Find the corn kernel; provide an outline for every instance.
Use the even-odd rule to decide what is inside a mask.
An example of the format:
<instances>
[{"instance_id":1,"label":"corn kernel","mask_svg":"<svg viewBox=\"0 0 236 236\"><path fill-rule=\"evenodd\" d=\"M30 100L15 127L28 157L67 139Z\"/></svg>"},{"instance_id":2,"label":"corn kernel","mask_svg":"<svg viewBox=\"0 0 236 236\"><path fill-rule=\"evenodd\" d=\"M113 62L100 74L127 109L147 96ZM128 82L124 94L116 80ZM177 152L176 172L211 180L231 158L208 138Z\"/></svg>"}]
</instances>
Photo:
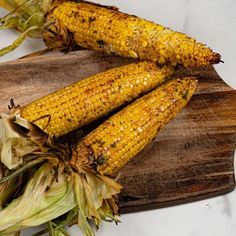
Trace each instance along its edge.
<instances>
[{"instance_id":1,"label":"corn kernel","mask_svg":"<svg viewBox=\"0 0 236 236\"><path fill-rule=\"evenodd\" d=\"M186 78L181 80L179 79L171 81L159 87L143 97L139 99L110 118L89 134L76 146L72 153L71 163L75 168L84 165L93 168L101 174L110 175L121 168L150 142L156 136L157 132L167 124L187 103L195 91L197 82L192 78ZM102 157L106 157L104 163L99 163L97 160ZM185 97L182 96L186 93Z\"/></svg>"},{"instance_id":2,"label":"corn kernel","mask_svg":"<svg viewBox=\"0 0 236 236\"><path fill-rule=\"evenodd\" d=\"M158 86L160 84L174 72L174 69L170 67L158 67L154 62L145 62L133 63L119 68L115 68L80 81L33 102L21 108L21 116L36 125L50 135L60 136L89 123L107 114L113 110L121 106L126 102L130 102L141 95L146 93ZM112 94L108 96L109 92Z\"/></svg>"},{"instance_id":3,"label":"corn kernel","mask_svg":"<svg viewBox=\"0 0 236 236\"><path fill-rule=\"evenodd\" d=\"M47 20L51 22L54 21L55 25L52 24L48 31L45 31L44 36L46 44L49 48L71 46L71 44L76 44L82 47L117 55L128 57L138 58L142 60L150 60L162 64L169 63L173 65L179 64L185 66L203 66L220 62L220 55L212 51L211 49L182 33L176 32L155 23L111 9L91 3L81 1L77 3L69 1L64 1L52 10L47 16ZM65 34L68 30L71 34ZM194 55L191 59L188 55ZM202 52L200 54L194 52ZM73 15L68 13L73 12ZM89 20L94 19L92 22ZM51 33L53 30L54 34Z\"/></svg>"}]
</instances>

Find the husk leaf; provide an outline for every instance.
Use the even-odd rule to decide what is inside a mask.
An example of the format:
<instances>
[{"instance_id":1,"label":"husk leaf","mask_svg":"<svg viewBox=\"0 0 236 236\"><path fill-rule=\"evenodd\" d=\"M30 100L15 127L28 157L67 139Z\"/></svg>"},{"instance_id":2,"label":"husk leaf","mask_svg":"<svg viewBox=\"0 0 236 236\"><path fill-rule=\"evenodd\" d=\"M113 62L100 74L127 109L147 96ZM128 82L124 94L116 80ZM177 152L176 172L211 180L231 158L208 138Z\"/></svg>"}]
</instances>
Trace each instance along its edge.
<instances>
[{"instance_id":1,"label":"husk leaf","mask_svg":"<svg viewBox=\"0 0 236 236\"><path fill-rule=\"evenodd\" d=\"M13 11L15 7L13 4L13 1L9 0L0 0L0 7L6 9L4 10Z\"/></svg>"},{"instance_id":2,"label":"husk leaf","mask_svg":"<svg viewBox=\"0 0 236 236\"><path fill-rule=\"evenodd\" d=\"M94 231L90 223L93 223L98 228L102 220L120 222L116 217L118 215L117 196L121 191L121 187L114 179L101 175L89 166L77 166L76 170L69 165L69 153L66 145L61 145L56 143L34 125L19 116L17 110L8 114L1 114L0 121L0 141L1 161L6 167L14 170L7 174L0 176L0 189L6 193L6 197L11 194L11 188L6 184L13 183L12 181L17 180L24 172L31 171L36 165L41 166L27 183L23 194L0 211L0 235L5 235L17 232L25 228L33 226L37 226L48 222L50 235L68 235L64 230L65 223L70 224L77 223L85 236L94 236ZM64 221L55 223L50 221L72 210L72 214ZM74 214L77 213L77 222ZM17 109L12 102L12 107Z\"/></svg>"},{"instance_id":3,"label":"husk leaf","mask_svg":"<svg viewBox=\"0 0 236 236\"><path fill-rule=\"evenodd\" d=\"M50 220L47 224L49 233L50 236L71 236L62 228L57 228L57 225L51 221Z\"/></svg>"},{"instance_id":4,"label":"husk leaf","mask_svg":"<svg viewBox=\"0 0 236 236\"><path fill-rule=\"evenodd\" d=\"M50 163L45 163L34 175L28 183L24 192L22 196L17 199L13 201L5 208L0 212L0 234L3 235L16 232L24 228L40 225L60 216L69 211L75 207L75 200L72 185L69 181L64 175L62 170L59 169L58 177L59 178L55 179L55 171L53 167Z\"/></svg>"},{"instance_id":5,"label":"husk leaf","mask_svg":"<svg viewBox=\"0 0 236 236\"><path fill-rule=\"evenodd\" d=\"M21 45L27 36L32 37L42 37L42 33L44 29L44 25L45 15L49 8L51 4L51 0L0 0L0 7L10 11L8 15L0 19L0 29L13 29L21 32L18 38L10 45L0 50L0 57L8 53Z\"/></svg>"},{"instance_id":6,"label":"husk leaf","mask_svg":"<svg viewBox=\"0 0 236 236\"><path fill-rule=\"evenodd\" d=\"M19 186L21 182L16 179L13 179L8 181L4 183L1 183L0 186L0 210L2 210L2 209L9 198L15 191Z\"/></svg>"},{"instance_id":7,"label":"husk leaf","mask_svg":"<svg viewBox=\"0 0 236 236\"><path fill-rule=\"evenodd\" d=\"M31 134L34 134L30 130L34 128L29 122L17 115L13 116L6 114L2 113L0 116L0 148L1 162L9 169L15 168L19 166L23 163L23 159L26 155L31 154L35 152L40 150L40 143L36 142ZM37 139L38 137L34 138Z\"/></svg>"},{"instance_id":8,"label":"husk leaf","mask_svg":"<svg viewBox=\"0 0 236 236\"><path fill-rule=\"evenodd\" d=\"M2 210L2 209L8 200L19 186L20 186L21 182L21 180L20 179L12 178L12 179L7 181L3 183L0 183L0 210ZM7 174L8 170L3 166L1 162L0 163L0 179L5 178L3 177Z\"/></svg>"},{"instance_id":9,"label":"husk leaf","mask_svg":"<svg viewBox=\"0 0 236 236\"><path fill-rule=\"evenodd\" d=\"M116 196L120 191L122 187L112 179L108 177L92 172L88 170L81 170L81 172L74 174L75 193L77 201L78 215L78 226L82 231L84 235L89 236L95 236L94 231L88 221L92 221L98 229L100 224L101 220L113 220L118 223L120 221L114 216L118 216L118 209L116 201Z\"/></svg>"}]
</instances>

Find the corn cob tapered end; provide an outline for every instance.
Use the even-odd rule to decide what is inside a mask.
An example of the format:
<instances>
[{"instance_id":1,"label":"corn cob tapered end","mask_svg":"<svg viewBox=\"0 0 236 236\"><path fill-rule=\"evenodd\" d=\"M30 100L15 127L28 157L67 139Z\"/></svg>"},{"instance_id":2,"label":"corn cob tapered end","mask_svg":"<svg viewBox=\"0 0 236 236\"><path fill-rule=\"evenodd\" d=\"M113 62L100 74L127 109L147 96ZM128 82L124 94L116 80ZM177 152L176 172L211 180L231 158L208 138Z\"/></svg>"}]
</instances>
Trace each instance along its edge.
<instances>
[{"instance_id":1,"label":"corn cob tapered end","mask_svg":"<svg viewBox=\"0 0 236 236\"><path fill-rule=\"evenodd\" d=\"M113 174L122 167L148 144L157 134L188 102L196 89L197 83L196 78L185 78L170 81L146 95L136 101L110 118L87 136L74 148L70 162L71 165L77 174L77 185L84 182L89 183L76 190L78 194L87 190L87 196L94 195L100 187L104 185L107 191L113 193L108 200L101 193L95 197L98 199L103 199L104 203L94 212L87 212L87 219L94 218L96 226L100 223L100 219L105 216L111 218L111 213L116 214L117 210L116 199L115 194L120 191L120 187L116 185L114 180L106 176ZM83 218L83 223L79 226L84 230L90 230L86 225L87 220ZM79 205L81 197L78 195L77 199L79 208L83 210L83 205ZM96 199L90 202L92 206L96 206ZM100 210L105 207L106 210L101 213Z\"/></svg>"},{"instance_id":2,"label":"corn cob tapered end","mask_svg":"<svg viewBox=\"0 0 236 236\"><path fill-rule=\"evenodd\" d=\"M76 44L82 47L104 52L125 57L139 58L141 60L148 60L156 62L161 65L166 64L177 65L181 65L185 67L204 66L212 64L216 64L220 62L220 55L214 52L205 45L188 36L183 33L174 31L165 27L135 16L130 15L91 3L85 2L74 3L70 1L66 1L54 8L47 16L47 21L55 23L49 25L48 29L44 31L44 37L46 45L50 48L68 48Z\"/></svg>"},{"instance_id":3,"label":"corn cob tapered end","mask_svg":"<svg viewBox=\"0 0 236 236\"><path fill-rule=\"evenodd\" d=\"M84 138L77 146L72 153L72 157L70 162L75 168L79 167L84 168L94 168L99 174L106 175L112 175L120 169L150 142L164 126L180 112L190 99L196 90L197 84L196 78L190 78L177 79L170 81L154 90L150 93L137 100L133 103L113 116Z\"/></svg>"},{"instance_id":4,"label":"corn cob tapered end","mask_svg":"<svg viewBox=\"0 0 236 236\"><path fill-rule=\"evenodd\" d=\"M33 123L49 135L58 137L87 124L107 114L121 106L130 102L153 89L162 83L174 73L174 68L166 66L159 67L153 62L142 61L142 62L133 63L106 71L87 78L77 82L21 107L20 112L20 116Z\"/></svg>"},{"instance_id":5,"label":"corn cob tapered end","mask_svg":"<svg viewBox=\"0 0 236 236\"><path fill-rule=\"evenodd\" d=\"M67 192L71 197L72 204L62 203L64 212L70 211L72 206L77 206L73 209L78 213L77 222L85 236L93 236L94 233L89 223L91 221L98 227L102 220L119 222L117 218L118 213L117 196L122 187L113 179L107 176L112 174L122 167L140 151L156 136L157 132L185 106L193 94L197 84L196 79L190 78L173 80L154 90L113 116L86 137L73 151L72 159L65 146L47 142L44 150L45 143L39 142L40 155L37 148L35 154L34 149L29 152L34 155L35 159L29 159L27 165L34 166L46 161L46 160L52 164L52 170L56 170L59 164L61 170L70 181L67 181L70 186ZM24 214L16 220L25 221ZM9 228L5 225L7 232L12 233L12 228ZM20 119L18 126L26 124ZM54 212L54 207L58 203L53 203L51 212ZM25 138L34 144L27 134ZM41 195L37 195L37 201L41 201ZM55 219L48 216L46 221ZM30 218L34 224L34 218ZM18 122L13 119L12 122ZM42 220L41 223L47 223ZM10 209L6 206L6 210ZM57 178L55 172L55 179Z\"/></svg>"},{"instance_id":6,"label":"corn cob tapered end","mask_svg":"<svg viewBox=\"0 0 236 236\"><path fill-rule=\"evenodd\" d=\"M221 55L218 53L212 53L212 55L209 60L210 64L217 64L224 61L221 60Z\"/></svg>"}]
</instances>

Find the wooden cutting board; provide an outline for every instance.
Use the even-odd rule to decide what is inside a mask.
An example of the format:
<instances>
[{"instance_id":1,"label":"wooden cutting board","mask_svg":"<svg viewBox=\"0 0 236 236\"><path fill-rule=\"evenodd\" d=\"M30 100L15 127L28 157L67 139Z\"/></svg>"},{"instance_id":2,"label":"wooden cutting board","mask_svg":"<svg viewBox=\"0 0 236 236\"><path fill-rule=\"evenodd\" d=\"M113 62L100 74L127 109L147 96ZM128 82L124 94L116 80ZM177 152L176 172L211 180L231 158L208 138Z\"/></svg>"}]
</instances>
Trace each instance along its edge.
<instances>
[{"instance_id":1,"label":"wooden cutting board","mask_svg":"<svg viewBox=\"0 0 236 236\"><path fill-rule=\"evenodd\" d=\"M232 191L235 187L233 159L236 142L236 91L225 84L213 68L213 67L190 70L177 70L176 76L195 75L199 78L198 90L184 111L173 120L148 147L133 160L120 172L119 181L124 187L120 199L121 212L130 212L168 206L212 197ZM58 52L42 52L11 62L0 64L0 112L6 112L10 98L14 98L16 104L24 104L83 78L108 69L132 62L134 60L109 56L87 50L82 50L65 54Z\"/></svg>"}]
</instances>

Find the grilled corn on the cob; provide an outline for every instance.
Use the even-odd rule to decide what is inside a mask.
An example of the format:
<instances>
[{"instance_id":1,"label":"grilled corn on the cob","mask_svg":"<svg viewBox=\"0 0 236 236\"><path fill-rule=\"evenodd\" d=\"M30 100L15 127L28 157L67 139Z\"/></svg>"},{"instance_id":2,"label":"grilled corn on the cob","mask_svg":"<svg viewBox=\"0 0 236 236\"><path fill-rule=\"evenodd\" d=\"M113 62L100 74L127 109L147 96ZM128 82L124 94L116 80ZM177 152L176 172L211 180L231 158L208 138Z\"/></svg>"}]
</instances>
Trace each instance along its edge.
<instances>
[{"instance_id":1,"label":"grilled corn on the cob","mask_svg":"<svg viewBox=\"0 0 236 236\"><path fill-rule=\"evenodd\" d=\"M89 236L94 236L94 233L89 223L90 220L98 227L102 220L112 220L117 221L118 210L117 201L117 195L121 190L121 186L113 179L106 175L111 175L116 171L121 168L150 142L164 125L170 120L186 105L193 93L196 87L196 80L192 78L172 80L139 99L135 102L113 116L88 135L73 149L71 158L69 158L71 152L64 149L64 146L53 144L51 148L46 145L46 151L33 153L22 168L29 168L47 160L49 161L41 167L26 185L25 191L22 196L12 202L1 211L0 226L0 234L8 234L16 232L27 226L35 226L51 220L70 210L75 207L72 211L74 217L69 219L68 223L77 222L84 235ZM39 204L32 209L24 206L28 205L28 192L33 190L34 199ZM14 209L21 209L24 207L24 214L17 217L11 214ZM56 191L58 198L54 199L51 194ZM41 213L47 211L46 217ZM58 205L59 209L59 213L55 210ZM16 126L15 120L10 121ZM76 213L78 214L78 218L74 218ZM20 131L26 132L26 128ZM59 227L54 224L55 228L61 228ZM12 176L17 176L14 172ZM20 173L19 168L16 172ZM18 125L22 125L21 121Z\"/></svg>"},{"instance_id":2,"label":"grilled corn on the cob","mask_svg":"<svg viewBox=\"0 0 236 236\"><path fill-rule=\"evenodd\" d=\"M153 62L148 62L144 61L127 65L109 70L100 74L95 75L66 87L33 102L23 107L15 107L14 103L11 104L10 114L0 114L0 142L1 160L9 169L13 169L23 163L24 156L34 151L38 150L38 143L41 148L46 137L58 137L87 124L107 114L117 108L128 103L158 86L174 72L174 68L166 66L159 67ZM42 139L42 134L38 135L39 131L44 134ZM35 140L32 144L31 139ZM24 126L24 132L21 131Z\"/></svg>"},{"instance_id":3,"label":"grilled corn on the cob","mask_svg":"<svg viewBox=\"0 0 236 236\"><path fill-rule=\"evenodd\" d=\"M220 62L220 55L214 52L203 44L197 42L183 33L175 32L165 27L143 19L120 12L115 8L82 1L77 2L64 0L62 1L40 0L29 2L27 1L23 3L19 0L3 0L2 6L9 10L9 2L13 12L0 21L0 27L5 28L11 28L20 30L22 34L12 45L0 50L0 55L3 55L14 49L21 44L27 35L32 37L39 36L40 32L47 46L52 49L59 48L70 49L76 45L112 54L128 57L138 58L142 60L149 60L163 64L179 64L186 67L191 66L201 66L218 63Z\"/></svg>"},{"instance_id":4,"label":"grilled corn on the cob","mask_svg":"<svg viewBox=\"0 0 236 236\"><path fill-rule=\"evenodd\" d=\"M178 79L165 84L139 99L135 102L119 112L110 118L89 134L76 146L72 153L72 157L70 163L75 171L75 190L78 203L79 213L78 223L85 236L93 235L87 222L88 219L93 219L94 223L99 226L100 220L112 216L117 215L118 211L116 205L115 196L120 190L113 180L103 179L107 175L111 175L121 168L150 142L157 134L187 103L195 91L197 82L195 78L186 78L182 80ZM103 196L103 187L109 193L113 192L110 197ZM86 199L94 199L87 204Z\"/></svg>"},{"instance_id":5,"label":"grilled corn on the cob","mask_svg":"<svg viewBox=\"0 0 236 236\"><path fill-rule=\"evenodd\" d=\"M78 223L85 236L93 235L87 222L88 219L93 219L97 227L101 220L118 213L115 199L115 194L119 192L119 188L112 179L102 179L107 175L111 175L121 168L132 158L145 147L170 120L174 118L177 113L185 106L195 91L197 82L195 78L186 78L181 80L179 79L171 81L165 84L139 99L135 102L119 112L110 118L89 134L76 146L72 153L72 157L70 163L75 171L75 190L78 203L79 213ZM113 192L110 198L103 197L103 193L102 188L106 188L107 193ZM92 200L87 204L85 196Z\"/></svg>"},{"instance_id":6,"label":"grilled corn on the cob","mask_svg":"<svg viewBox=\"0 0 236 236\"><path fill-rule=\"evenodd\" d=\"M165 84L139 99L135 102L113 116L88 135L80 142L74 151L71 162L76 167L87 166L96 167L96 170L101 174L110 175L125 165L127 161L136 155L140 151L155 137L159 130L173 118L186 104L194 93L196 86L196 80L192 78L174 80Z\"/></svg>"},{"instance_id":7,"label":"grilled corn on the cob","mask_svg":"<svg viewBox=\"0 0 236 236\"><path fill-rule=\"evenodd\" d=\"M117 10L99 5L83 1L78 3L70 1L66 1L59 4L47 15L47 21L52 23L49 28L44 33L45 44L50 48L65 47L69 47L74 44L84 47L126 57L130 57L139 58L143 60L149 60L163 64L179 64L185 66L201 66L218 63L220 60L220 55L215 53L204 45L189 37L182 33L176 32L157 24L137 17L122 13Z\"/></svg>"},{"instance_id":8,"label":"grilled corn on the cob","mask_svg":"<svg viewBox=\"0 0 236 236\"><path fill-rule=\"evenodd\" d=\"M50 135L60 136L89 123L107 114L111 111L123 105L148 92L160 84L174 72L174 69L170 67L158 67L154 62L143 62L135 63L112 69L88 78L66 87L33 102L21 108L20 116L33 123Z\"/></svg>"}]
</instances>

